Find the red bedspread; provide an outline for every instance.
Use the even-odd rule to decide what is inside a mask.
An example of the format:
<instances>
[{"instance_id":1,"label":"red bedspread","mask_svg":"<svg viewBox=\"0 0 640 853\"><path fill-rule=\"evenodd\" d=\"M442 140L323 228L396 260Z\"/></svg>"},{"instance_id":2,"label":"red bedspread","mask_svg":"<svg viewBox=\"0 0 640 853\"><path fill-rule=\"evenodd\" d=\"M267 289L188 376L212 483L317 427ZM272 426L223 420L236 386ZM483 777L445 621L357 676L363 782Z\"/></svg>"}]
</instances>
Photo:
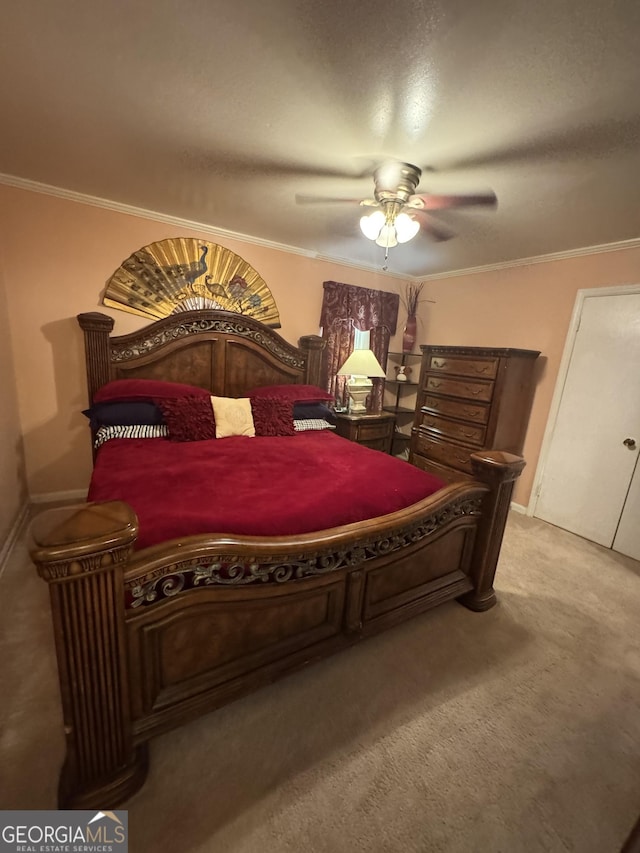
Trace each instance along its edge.
<instances>
[{"instance_id":1,"label":"red bedspread","mask_svg":"<svg viewBox=\"0 0 640 853\"><path fill-rule=\"evenodd\" d=\"M237 437L180 443L162 439L111 439L98 452L88 497L90 501L122 500L130 504L138 516L140 529L137 547L142 548L170 539L194 534L219 533L274 536L312 532L383 515L411 505L442 487L444 481L394 457L359 446L328 431L306 431L290 437Z\"/></svg>"}]
</instances>

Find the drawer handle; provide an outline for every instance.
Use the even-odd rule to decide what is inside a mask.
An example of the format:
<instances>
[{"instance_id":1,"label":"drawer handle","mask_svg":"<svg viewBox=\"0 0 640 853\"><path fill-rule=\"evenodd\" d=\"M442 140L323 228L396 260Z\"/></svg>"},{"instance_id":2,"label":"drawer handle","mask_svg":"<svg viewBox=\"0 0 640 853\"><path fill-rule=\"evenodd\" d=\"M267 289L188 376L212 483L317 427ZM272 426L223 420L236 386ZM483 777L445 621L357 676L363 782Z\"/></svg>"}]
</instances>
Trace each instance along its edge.
<instances>
[{"instance_id":1,"label":"drawer handle","mask_svg":"<svg viewBox=\"0 0 640 853\"><path fill-rule=\"evenodd\" d=\"M473 389L468 387L469 386L465 386L465 390L470 394L474 396L476 396L482 393L483 389L481 388L474 390Z\"/></svg>"},{"instance_id":2,"label":"drawer handle","mask_svg":"<svg viewBox=\"0 0 640 853\"><path fill-rule=\"evenodd\" d=\"M446 367L447 363L447 362L443 360L443 361L439 362L435 359L434 358L432 363L434 367L438 368L442 368Z\"/></svg>"},{"instance_id":3,"label":"drawer handle","mask_svg":"<svg viewBox=\"0 0 640 853\"><path fill-rule=\"evenodd\" d=\"M473 364L473 368L475 372L480 374L482 373L486 373L489 369L489 365L485 365L484 367L480 367Z\"/></svg>"},{"instance_id":4,"label":"drawer handle","mask_svg":"<svg viewBox=\"0 0 640 853\"><path fill-rule=\"evenodd\" d=\"M480 412L476 410L473 410L463 409L463 414L467 417L472 418L476 418L480 417Z\"/></svg>"},{"instance_id":5,"label":"drawer handle","mask_svg":"<svg viewBox=\"0 0 640 853\"><path fill-rule=\"evenodd\" d=\"M473 438L477 435L476 434L472 432L471 433L460 430L459 433L464 437L469 438Z\"/></svg>"},{"instance_id":6,"label":"drawer handle","mask_svg":"<svg viewBox=\"0 0 640 853\"><path fill-rule=\"evenodd\" d=\"M432 388L438 388L442 386L442 382L437 381L432 379L430 379L428 383L429 387Z\"/></svg>"}]
</instances>

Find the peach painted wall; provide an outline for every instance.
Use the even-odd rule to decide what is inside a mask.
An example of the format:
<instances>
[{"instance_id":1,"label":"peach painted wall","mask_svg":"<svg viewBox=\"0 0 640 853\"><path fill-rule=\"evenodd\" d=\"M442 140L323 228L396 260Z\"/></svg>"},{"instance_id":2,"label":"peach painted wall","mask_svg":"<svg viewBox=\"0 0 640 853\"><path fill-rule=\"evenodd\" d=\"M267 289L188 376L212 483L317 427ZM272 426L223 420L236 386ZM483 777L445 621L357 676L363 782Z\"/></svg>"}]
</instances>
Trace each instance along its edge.
<instances>
[{"instance_id":1,"label":"peach painted wall","mask_svg":"<svg viewBox=\"0 0 640 853\"><path fill-rule=\"evenodd\" d=\"M107 280L126 258L142 246L168 237L195 236L222 244L239 254L260 272L272 292L281 316L281 336L295 344L302 334L317 333L324 279L397 292L403 283L393 277L216 236L49 195L0 185L0 205L8 212L0 232L0 247L5 256L7 301L12 332L14 361L20 366L16 379L25 450L28 489L33 499L87 488L91 467L91 452L86 422L80 411L87 406L82 335L75 318L79 312L100 310L116 318L115 334L124 334L148 323L144 318L100 306L100 298Z\"/></svg>"},{"instance_id":2,"label":"peach painted wall","mask_svg":"<svg viewBox=\"0 0 640 853\"><path fill-rule=\"evenodd\" d=\"M514 491L514 501L524 506L528 504L570 321L578 290L640 283L640 247L619 250L448 278L426 282L423 296L436 301L421 306L422 327L421 338L434 344L509 347L540 350L537 387L524 450L527 465Z\"/></svg>"},{"instance_id":3,"label":"peach painted wall","mask_svg":"<svg viewBox=\"0 0 640 853\"><path fill-rule=\"evenodd\" d=\"M0 549L12 530L27 499L27 493L22 435L18 406L17 393L5 283L2 252L0 246L0 397L2 401L0 408L0 479ZM2 218L0 212L0 234L2 226Z\"/></svg>"}]
</instances>

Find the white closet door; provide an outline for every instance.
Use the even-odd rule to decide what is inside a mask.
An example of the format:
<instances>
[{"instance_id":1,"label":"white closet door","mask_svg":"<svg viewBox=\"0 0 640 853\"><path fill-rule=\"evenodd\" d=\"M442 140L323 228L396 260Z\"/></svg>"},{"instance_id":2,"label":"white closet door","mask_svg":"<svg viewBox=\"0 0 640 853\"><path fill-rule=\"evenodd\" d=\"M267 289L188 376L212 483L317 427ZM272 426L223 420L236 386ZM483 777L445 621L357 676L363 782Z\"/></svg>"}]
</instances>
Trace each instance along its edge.
<instances>
[{"instance_id":1,"label":"white closet door","mask_svg":"<svg viewBox=\"0 0 640 853\"><path fill-rule=\"evenodd\" d=\"M636 464L639 449L630 448L623 443L629 436L640 440L640 293L585 298L557 418L546 461L535 515L540 518L605 546L612 546Z\"/></svg>"},{"instance_id":2,"label":"white closet door","mask_svg":"<svg viewBox=\"0 0 640 853\"><path fill-rule=\"evenodd\" d=\"M636 461L636 466L619 524L613 543L613 550L640 561L640 465ZM635 437L636 445L640 444L640 431Z\"/></svg>"}]
</instances>

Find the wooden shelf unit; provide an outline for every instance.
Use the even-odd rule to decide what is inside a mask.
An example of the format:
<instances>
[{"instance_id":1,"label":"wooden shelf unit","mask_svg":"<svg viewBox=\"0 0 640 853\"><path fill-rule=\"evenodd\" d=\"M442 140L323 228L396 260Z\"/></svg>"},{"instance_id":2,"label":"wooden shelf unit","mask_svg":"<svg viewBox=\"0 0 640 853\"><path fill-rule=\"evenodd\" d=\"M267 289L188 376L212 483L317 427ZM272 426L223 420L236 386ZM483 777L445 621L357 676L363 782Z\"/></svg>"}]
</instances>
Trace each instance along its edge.
<instances>
[{"instance_id":1,"label":"wooden shelf unit","mask_svg":"<svg viewBox=\"0 0 640 853\"><path fill-rule=\"evenodd\" d=\"M414 421L417 401L422 354L417 353L389 352L387 362L387 377L385 381L385 401L383 410L392 413L396 416L395 427L391 448L392 455L408 460L412 426ZM405 367L409 375L405 381L398 381L396 368Z\"/></svg>"}]
</instances>

